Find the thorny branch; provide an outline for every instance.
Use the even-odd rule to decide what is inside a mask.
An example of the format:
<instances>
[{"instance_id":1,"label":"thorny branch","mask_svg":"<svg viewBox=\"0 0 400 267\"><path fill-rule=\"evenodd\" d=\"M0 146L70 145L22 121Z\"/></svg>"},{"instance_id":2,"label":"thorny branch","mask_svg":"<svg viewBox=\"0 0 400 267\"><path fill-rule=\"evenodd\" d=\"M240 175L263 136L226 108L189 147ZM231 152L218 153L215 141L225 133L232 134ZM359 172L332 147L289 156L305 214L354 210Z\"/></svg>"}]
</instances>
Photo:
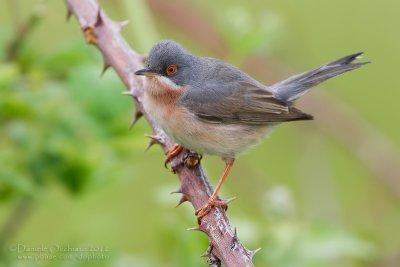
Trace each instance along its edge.
<instances>
[{"instance_id":1,"label":"thorny branch","mask_svg":"<svg viewBox=\"0 0 400 267\"><path fill-rule=\"evenodd\" d=\"M103 72L112 66L128 89L125 94L132 97L136 105L133 124L142 116L147 120L152 128L153 133L150 137L150 146L154 144L160 144L165 151L172 147L173 143L154 122L144 110L141 100L146 81L141 77L135 76L134 72L142 67L144 57L133 51L119 33L126 23L115 22L108 18L95 0L66 0L68 16L75 15L83 32L86 42L96 46L102 54L104 61ZM247 250L240 242L237 237L236 232L231 226L224 210L219 208L215 208L199 222L199 226L187 230L197 230L205 233L209 239L210 245L204 256L208 258L209 266L221 266L221 262L226 266L253 266L252 259L256 251ZM172 168L179 178L181 186L175 193L183 194L179 204L189 200L195 209L203 206L211 195L212 189L202 169L198 160L193 160L193 155L189 154L189 160L184 160L188 154L182 153L172 163Z\"/></svg>"}]
</instances>

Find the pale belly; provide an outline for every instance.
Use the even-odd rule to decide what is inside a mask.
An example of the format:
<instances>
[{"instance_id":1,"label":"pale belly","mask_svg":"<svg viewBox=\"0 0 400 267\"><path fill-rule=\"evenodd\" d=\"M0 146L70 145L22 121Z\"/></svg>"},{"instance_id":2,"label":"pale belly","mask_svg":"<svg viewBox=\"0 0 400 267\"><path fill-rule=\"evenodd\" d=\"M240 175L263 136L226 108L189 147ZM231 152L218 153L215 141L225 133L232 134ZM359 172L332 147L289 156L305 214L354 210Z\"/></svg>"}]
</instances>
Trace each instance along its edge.
<instances>
[{"instance_id":1,"label":"pale belly","mask_svg":"<svg viewBox=\"0 0 400 267\"><path fill-rule=\"evenodd\" d=\"M224 158L233 158L238 154L243 152L252 146L257 144L261 139L267 135L271 127L263 125L264 126L233 124L217 124L200 121L184 107L179 107L171 108L165 105L153 102L150 96L144 96L144 102L147 112L154 118L157 123L165 132L169 136L177 143L200 154L218 155Z\"/></svg>"}]
</instances>

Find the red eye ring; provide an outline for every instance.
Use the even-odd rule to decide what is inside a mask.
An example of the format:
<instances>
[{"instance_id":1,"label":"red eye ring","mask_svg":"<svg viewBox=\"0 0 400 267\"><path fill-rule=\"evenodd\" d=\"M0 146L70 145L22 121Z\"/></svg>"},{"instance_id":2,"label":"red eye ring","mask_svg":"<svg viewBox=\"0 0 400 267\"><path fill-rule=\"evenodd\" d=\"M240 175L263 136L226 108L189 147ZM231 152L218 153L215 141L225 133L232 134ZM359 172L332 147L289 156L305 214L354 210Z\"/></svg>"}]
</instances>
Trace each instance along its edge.
<instances>
[{"instance_id":1,"label":"red eye ring","mask_svg":"<svg viewBox=\"0 0 400 267\"><path fill-rule=\"evenodd\" d=\"M176 74L177 70L177 66L178 65L172 64L168 66L165 71L168 76L172 76L172 75Z\"/></svg>"}]
</instances>

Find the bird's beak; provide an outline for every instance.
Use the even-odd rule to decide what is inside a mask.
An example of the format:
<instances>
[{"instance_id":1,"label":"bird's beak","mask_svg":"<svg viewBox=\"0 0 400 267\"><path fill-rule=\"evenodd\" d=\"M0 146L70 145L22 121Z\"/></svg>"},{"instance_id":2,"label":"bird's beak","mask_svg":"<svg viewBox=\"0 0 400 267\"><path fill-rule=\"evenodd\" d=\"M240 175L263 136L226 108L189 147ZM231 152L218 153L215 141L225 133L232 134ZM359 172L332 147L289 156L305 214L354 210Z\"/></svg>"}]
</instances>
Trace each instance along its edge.
<instances>
[{"instance_id":1,"label":"bird's beak","mask_svg":"<svg viewBox=\"0 0 400 267\"><path fill-rule=\"evenodd\" d=\"M155 76L156 74L156 72L150 69L146 68L142 69L141 69L135 72L134 74L137 75L151 76Z\"/></svg>"}]
</instances>

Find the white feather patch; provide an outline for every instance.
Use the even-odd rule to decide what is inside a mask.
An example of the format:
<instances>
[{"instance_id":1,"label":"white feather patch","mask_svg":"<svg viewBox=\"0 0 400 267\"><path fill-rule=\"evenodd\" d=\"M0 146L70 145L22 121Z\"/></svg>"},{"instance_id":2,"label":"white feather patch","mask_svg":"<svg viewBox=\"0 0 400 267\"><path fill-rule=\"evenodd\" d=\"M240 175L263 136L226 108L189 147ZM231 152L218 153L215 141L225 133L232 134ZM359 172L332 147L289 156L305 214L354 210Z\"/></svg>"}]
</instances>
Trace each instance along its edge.
<instances>
[{"instance_id":1,"label":"white feather patch","mask_svg":"<svg viewBox=\"0 0 400 267\"><path fill-rule=\"evenodd\" d=\"M164 76L159 76L155 77L160 84L161 86L170 88L176 90L180 90L181 88L182 87L176 84L171 80L168 78Z\"/></svg>"}]
</instances>

